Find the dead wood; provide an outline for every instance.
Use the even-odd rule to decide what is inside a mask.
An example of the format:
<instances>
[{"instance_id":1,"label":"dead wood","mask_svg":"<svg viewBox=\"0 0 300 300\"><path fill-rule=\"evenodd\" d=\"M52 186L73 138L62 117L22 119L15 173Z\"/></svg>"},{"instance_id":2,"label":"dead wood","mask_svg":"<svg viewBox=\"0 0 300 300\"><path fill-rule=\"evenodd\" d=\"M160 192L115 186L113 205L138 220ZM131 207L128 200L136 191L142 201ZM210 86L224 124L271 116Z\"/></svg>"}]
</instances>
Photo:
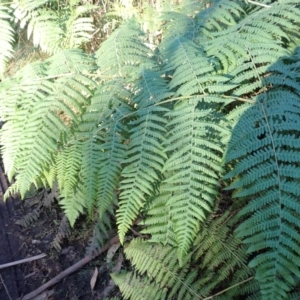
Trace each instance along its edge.
<instances>
[{"instance_id":1,"label":"dead wood","mask_svg":"<svg viewBox=\"0 0 300 300\"><path fill-rule=\"evenodd\" d=\"M56 276L52 279L37 289L22 297L17 299L18 300L29 300L35 297L47 289L60 281L67 276L76 271L88 263L93 259L109 249L113 244L118 243L119 243L119 237L115 236L98 251L92 256L87 256L82 259Z\"/></svg>"}]
</instances>

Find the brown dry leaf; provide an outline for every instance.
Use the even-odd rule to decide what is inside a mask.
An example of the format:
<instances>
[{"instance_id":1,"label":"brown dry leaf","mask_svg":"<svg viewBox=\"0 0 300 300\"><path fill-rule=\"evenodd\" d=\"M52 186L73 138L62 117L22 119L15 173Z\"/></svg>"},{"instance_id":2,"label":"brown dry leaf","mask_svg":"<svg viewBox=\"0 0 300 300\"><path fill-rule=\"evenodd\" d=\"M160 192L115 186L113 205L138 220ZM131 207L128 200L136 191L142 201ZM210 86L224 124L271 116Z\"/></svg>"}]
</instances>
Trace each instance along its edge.
<instances>
[{"instance_id":1,"label":"brown dry leaf","mask_svg":"<svg viewBox=\"0 0 300 300\"><path fill-rule=\"evenodd\" d=\"M92 277L90 281L91 290L93 291L94 288L97 280L98 274L98 269L96 266Z\"/></svg>"}]
</instances>

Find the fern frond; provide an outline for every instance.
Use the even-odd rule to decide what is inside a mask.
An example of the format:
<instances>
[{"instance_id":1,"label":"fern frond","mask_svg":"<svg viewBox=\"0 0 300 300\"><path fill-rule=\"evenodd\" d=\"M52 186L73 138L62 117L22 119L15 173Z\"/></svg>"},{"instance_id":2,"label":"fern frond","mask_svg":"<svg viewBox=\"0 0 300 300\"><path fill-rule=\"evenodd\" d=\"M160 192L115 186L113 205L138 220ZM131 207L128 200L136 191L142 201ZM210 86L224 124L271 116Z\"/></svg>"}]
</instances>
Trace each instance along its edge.
<instances>
[{"instance_id":1,"label":"fern frond","mask_svg":"<svg viewBox=\"0 0 300 300\"><path fill-rule=\"evenodd\" d=\"M60 224L58 230L58 231L52 242L52 246L58 251L61 251L61 244L64 238L66 238L70 235L71 231L70 225L66 215L64 215L60 222Z\"/></svg>"},{"instance_id":2,"label":"fern frond","mask_svg":"<svg viewBox=\"0 0 300 300\"><path fill-rule=\"evenodd\" d=\"M168 177L165 181L169 185L167 188L172 194L167 204L174 221L174 229L179 247L178 254L181 260L186 254L191 244L199 229L200 223L205 221L207 214L211 211L218 193L218 184L219 174L223 173L220 164L223 151L220 141L221 137L226 134L226 130L222 126L218 125L218 117L210 110L197 109L198 102L190 100L177 105L173 111L168 114L171 118L167 126L171 129L167 144L166 151L170 152L170 157L164 166L164 170L170 173Z\"/></svg>"},{"instance_id":3,"label":"fern frond","mask_svg":"<svg viewBox=\"0 0 300 300\"><path fill-rule=\"evenodd\" d=\"M161 185L158 195L155 196L149 201L150 203L146 210L147 212L147 216L143 222L146 228L142 230L142 233L151 235L150 241L154 243L160 243L165 245L169 245L176 248L178 245L174 231L174 222L170 207L167 205L168 201L172 196L172 192L169 191L167 185Z\"/></svg>"},{"instance_id":4,"label":"fern frond","mask_svg":"<svg viewBox=\"0 0 300 300\"><path fill-rule=\"evenodd\" d=\"M32 36L32 40L35 47L39 47L45 52L51 54L55 53L61 50L60 41L63 31L59 26L59 21L58 17L54 11L50 9L45 8L45 5L50 1L46 0L36 1L27 0L15 2L12 6L14 10L14 15L19 22L21 28L27 28L27 37L29 40Z\"/></svg>"},{"instance_id":5,"label":"fern frond","mask_svg":"<svg viewBox=\"0 0 300 300\"><path fill-rule=\"evenodd\" d=\"M34 221L38 220L38 219L40 216L41 210L40 212L40 207L39 207L32 210L27 214L20 219L15 222L15 224L21 225L23 227L28 227L34 223Z\"/></svg>"},{"instance_id":6,"label":"fern frond","mask_svg":"<svg viewBox=\"0 0 300 300\"><path fill-rule=\"evenodd\" d=\"M253 253L254 257L248 265L256 270L256 278L260 283L263 299L286 299L287 293L296 283L294 277L299 279L300 273L300 258L297 251L300 245L299 224L297 216L300 212L298 201L299 193L296 187L299 183L299 155L297 155L300 145L298 141L300 135L299 128L299 95L290 91L281 84L271 90L257 97L257 102L243 114L233 130L233 134L228 146L226 161L232 165L233 169L224 178L235 178L235 181L231 184L230 189L236 189L235 197L250 200L241 210L238 215L242 222L237 229L237 233L248 246L248 253Z\"/></svg>"},{"instance_id":7,"label":"fern frond","mask_svg":"<svg viewBox=\"0 0 300 300\"><path fill-rule=\"evenodd\" d=\"M151 53L150 49L145 46L141 38L143 34L138 25L132 21L133 22L126 22L115 31L111 35L107 40L102 43L99 49L96 53L97 62L101 72L105 76L129 78L136 76L135 73L142 64L143 68L147 67L148 61L152 64L149 54Z\"/></svg>"},{"instance_id":8,"label":"fern frond","mask_svg":"<svg viewBox=\"0 0 300 300\"><path fill-rule=\"evenodd\" d=\"M180 268L178 262L175 249L167 245L163 246L158 244L154 244L138 239L134 239L124 251L127 258L130 259L133 265L137 270L139 274L147 275L147 277L155 282L153 289L158 292L165 287L169 287L167 299L170 299L179 292L181 296L177 299L188 299L199 298L200 296L193 285L196 276L196 272L192 272L187 276L189 256L184 259L186 264L184 268Z\"/></svg>"},{"instance_id":9,"label":"fern frond","mask_svg":"<svg viewBox=\"0 0 300 300\"><path fill-rule=\"evenodd\" d=\"M11 58L14 51L13 47L14 37L15 32L10 22L10 20L12 16L12 10L8 7L4 5L0 4L0 38L1 42L0 51L0 75L2 75L3 74L5 70L6 62Z\"/></svg>"},{"instance_id":10,"label":"fern frond","mask_svg":"<svg viewBox=\"0 0 300 300\"><path fill-rule=\"evenodd\" d=\"M7 195L11 192L20 192L23 197L33 182L37 187L40 181L47 182L52 186L54 179L54 173L49 171L49 166L56 168L60 189L64 183L68 192L75 185L81 157L77 156L77 169L72 169L72 154L77 155L77 151L70 152L76 146L76 150L80 149L79 144L74 143L59 153L59 144L68 131L71 122L76 121L78 113L84 111L84 105L89 104L89 98L95 85L94 81L76 72L84 68L80 63L80 59L84 60L85 55L78 51L62 52L56 56L59 62L69 55L67 61L71 63L67 70L72 74L62 76L53 70L55 57L47 61L30 65L19 71L11 81L10 87L5 90L2 115L6 122L1 134L1 140L3 144L3 156L6 172L10 180L16 174L16 181L8 190ZM62 157L68 159L67 164L60 167L54 167L54 161ZM89 70L90 66L85 64L84 69ZM78 62L76 67L73 67L74 62Z\"/></svg>"},{"instance_id":11,"label":"fern frond","mask_svg":"<svg viewBox=\"0 0 300 300\"><path fill-rule=\"evenodd\" d=\"M292 43L299 38L299 33L288 34L292 31L295 31L298 23L300 10L296 7L293 13L282 13L282 11L291 11L292 7L291 3L273 3L269 9L260 9L252 11L242 19L232 26L219 31L210 30L211 37L204 44L204 48L208 55L218 59L223 71L233 78L231 82L238 86L233 93L237 97L243 95L248 94L254 91L260 91L264 86L262 82L264 77L267 76L269 66L277 61L280 57L289 53L287 44ZM215 14L219 17L219 10L215 10ZM205 25L205 20L200 20L200 27L203 21ZM239 0L236 5L241 5ZM225 1L223 2L227 3L232 1ZM290 26L294 23L296 25Z\"/></svg>"},{"instance_id":12,"label":"fern frond","mask_svg":"<svg viewBox=\"0 0 300 300\"><path fill-rule=\"evenodd\" d=\"M117 221L120 238L123 243L125 234L143 206L147 197L152 197L154 187L161 177L162 168L166 159L166 156L161 145L164 140L165 128L166 121L162 115L168 111L166 108L152 106L146 109L140 110L138 119L129 123L132 128L130 131L130 142L127 153L129 157L123 162L128 165L122 171L122 175L123 179L120 184L120 196L119 209L117 213L118 219Z\"/></svg>"},{"instance_id":13,"label":"fern frond","mask_svg":"<svg viewBox=\"0 0 300 300\"><path fill-rule=\"evenodd\" d=\"M92 33L95 29L93 23L93 18L89 16L91 15L91 11L98 7L95 5L78 5L74 8L70 3L68 8L67 6L61 13L61 15L67 14L69 17L63 16L67 21L65 23L64 38L61 45L65 48L75 48L80 46L84 43L89 41L92 37Z\"/></svg>"},{"instance_id":14,"label":"fern frond","mask_svg":"<svg viewBox=\"0 0 300 300\"><path fill-rule=\"evenodd\" d=\"M155 188L155 184L159 181L166 156L161 145L164 140L165 130L164 126L166 122L164 115L169 110L162 106L153 106L173 94L168 89L167 82L160 78L161 74L153 70L143 69L140 74L140 80L135 84L136 94L133 100L135 106L137 107L136 118L129 123L130 128L130 141L127 152L128 158L122 162L127 165L122 172L123 179L120 184L120 190L121 190L118 214L118 223L119 233L122 241L124 238L125 234L143 206L147 198L152 196ZM154 69L156 64L153 64Z\"/></svg>"},{"instance_id":15,"label":"fern frond","mask_svg":"<svg viewBox=\"0 0 300 300\"><path fill-rule=\"evenodd\" d=\"M167 298L165 296L166 292L166 288L159 289L155 288L155 284L150 282L147 278L143 278L143 279L139 277L134 273L116 274L112 273L111 276L114 281L120 289L124 298L124 299L139 300L147 300L151 299L156 300L162 300Z\"/></svg>"},{"instance_id":16,"label":"fern frond","mask_svg":"<svg viewBox=\"0 0 300 300\"><path fill-rule=\"evenodd\" d=\"M123 127L118 123L112 125L103 137L103 143L101 146L101 152L100 157L99 170L97 176L98 183L99 187L98 194L98 202L97 204L99 211L100 216L102 216L112 203L114 197L119 186L119 181L122 169L122 162L127 158L125 141L121 133Z\"/></svg>"},{"instance_id":17,"label":"fern frond","mask_svg":"<svg viewBox=\"0 0 300 300\"><path fill-rule=\"evenodd\" d=\"M100 217L98 217L98 218L93 231L93 235L87 247L86 248L86 254L91 257L104 245L105 240L109 238L109 233L108 231L112 228L110 212L110 215L109 213L105 213Z\"/></svg>"}]
</instances>

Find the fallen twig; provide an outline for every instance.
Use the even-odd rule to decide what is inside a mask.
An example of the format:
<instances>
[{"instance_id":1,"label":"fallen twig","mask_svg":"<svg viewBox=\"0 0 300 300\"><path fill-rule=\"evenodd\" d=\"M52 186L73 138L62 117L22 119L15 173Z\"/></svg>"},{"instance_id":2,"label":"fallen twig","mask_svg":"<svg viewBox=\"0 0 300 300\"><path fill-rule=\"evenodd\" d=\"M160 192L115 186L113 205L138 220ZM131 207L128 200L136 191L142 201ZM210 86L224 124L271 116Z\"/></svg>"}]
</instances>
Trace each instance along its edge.
<instances>
[{"instance_id":1,"label":"fallen twig","mask_svg":"<svg viewBox=\"0 0 300 300\"><path fill-rule=\"evenodd\" d=\"M87 256L82 259L67 269L62 272L46 283L37 289L22 297L17 299L18 300L29 300L41 293L48 288L52 286L60 281L65 277L76 271L88 263L97 256L98 256L109 249L112 245L119 242L119 237L115 236L98 251L92 256Z\"/></svg>"},{"instance_id":2,"label":"fallen twig","mask_svg":"<svg viewBox=\"0 0 300 300\"><path fill-rule=\"evenodd\" d=\"M36 256L35 256L20 260L5 264L0 265L0 269L2 269L16 265L28 262L35 260L40 259L46 256L46 254L41 254Z\"/></svg>"},{"instance_id":3,"label":"fallen twig","mask_svg":"<svg viewBox=\"0 0 300 300\"><path fill-rule=\"evenodd\" d=\"M3 285L9 299L10 300L12 300L12 298L11 298L7 288L1 275L0 274L0 279L2 283L2 285Z\"/></svg>"}]
</instances>

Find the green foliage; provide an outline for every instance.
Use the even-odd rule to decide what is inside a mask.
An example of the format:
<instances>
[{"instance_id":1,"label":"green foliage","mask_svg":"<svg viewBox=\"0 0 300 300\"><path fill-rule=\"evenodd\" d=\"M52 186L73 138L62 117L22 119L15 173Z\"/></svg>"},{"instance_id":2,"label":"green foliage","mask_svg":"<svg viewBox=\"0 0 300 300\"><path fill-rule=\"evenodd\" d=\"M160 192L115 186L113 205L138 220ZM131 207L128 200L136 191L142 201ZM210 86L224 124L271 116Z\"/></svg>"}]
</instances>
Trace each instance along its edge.
<instances>
[{"instance_id":1,"label":"green foliage","mask_svg":"<svg viewBox=\"0 0 300 300\"><path fill-rule=\"evenodd\" d=\"M10 180L15 179L6 196L19 192L23 197L31 185L52 187L57 180L60 192L60 202L72 226L80 214L100 214L89 250L90 256L98 251L113 224L111 215L115 216L120 239L123 244L133 224L143 225L142 231L149 239L133 239L125 249L126 256L132 263L133 271L112 276L126 299L292 299L298 298L297 287L300 281L299 230L299 179L300 67L299 0L257 2L221 0L195 4L189 0L169 11L159 11L153 30L161 29L155 39L142 19L126 21L105 40L92 56L82 50L69 48L81 46L89 37L92 27L89 11L95 7L72 2L57 4L47 1L19 1L15 7L5 6L5 25L0 34L5 37L3 62L13 51L11 47L15 32L9 23L13 15L19 16L21 23L33 37L33 43L53 55L42 61L29 64L11 77L7 77L0 83L1 117L5 122L1 131L1 150L6 172ZM43 26L54 29L48 37ZM38 27L44 17L45 24Z\"/></svg>"},{"instance_id":2,"label":"green foliage","mask_svg":"<svg viewBox=\"0 0 300 300\"><path fill-rule=\"evenodd\" d=\"M267 84L272 83L273 87L256 98L255 104L249 107L234 127L231 140L228 145L226 159L227 163L232 163L233 170L227 174L226 178L236 178L229 188L238 190L233 197L250 199L249 203L240 210L239 217L243 221L236 230L237 236L242 237L245 243L249 244L247 252L258 254L250 261L249 266L256 269L256 278L260 281L262 290L270 299L278 297L286 298L289 290L298 283L296 279L300 277L300 258L298 254L300 236L298 216L300 211L298 202L299 168L300 157L299 152L299 133L300 91L298 81L300 77L299 72L299 49L293 56L285 58L271 68L274 73L265 79ZM286 78L281 84L277 81L279 77Z\"/></svg>"},{"instance_id":3,"label":"green foliage","mask_svg":"<svg viewBox=\"0 0 300 300\"><path fill-rule=\"evenodd\" d=\"M233 223L231 217L228 213L224 213L221 217L215 217L215 219L210 219L202 226L194 243L192 251L183 260L183 267L180 267L176 253L176 248L169 245L163 245L149 241L145 241L138 239L133 240L125 249L125 255L131 262L134 267L134 271L126 274L112 274L112 277L120 288L124 296L130 299L144 299L148 293L152 292L155 295L160 295L161 299L195 299L210 299L210 295L214 294L214 291L220 291L213 296L217 299L232 299L238 295L250 295L253 297L259 296L259 286L256 280L253 279L253 271L246 266L247 256L245 249L240 240L231 234L232 227ZM146 295L140 296L136 295L136 291L141 291L141 285L145 286L145 291ZM148 230L152 232L152 237L156 237L156 233L151 230L154 226L150 226ZM231 286L228 286L229 281Z\"/></svg>"}]
</instances>

